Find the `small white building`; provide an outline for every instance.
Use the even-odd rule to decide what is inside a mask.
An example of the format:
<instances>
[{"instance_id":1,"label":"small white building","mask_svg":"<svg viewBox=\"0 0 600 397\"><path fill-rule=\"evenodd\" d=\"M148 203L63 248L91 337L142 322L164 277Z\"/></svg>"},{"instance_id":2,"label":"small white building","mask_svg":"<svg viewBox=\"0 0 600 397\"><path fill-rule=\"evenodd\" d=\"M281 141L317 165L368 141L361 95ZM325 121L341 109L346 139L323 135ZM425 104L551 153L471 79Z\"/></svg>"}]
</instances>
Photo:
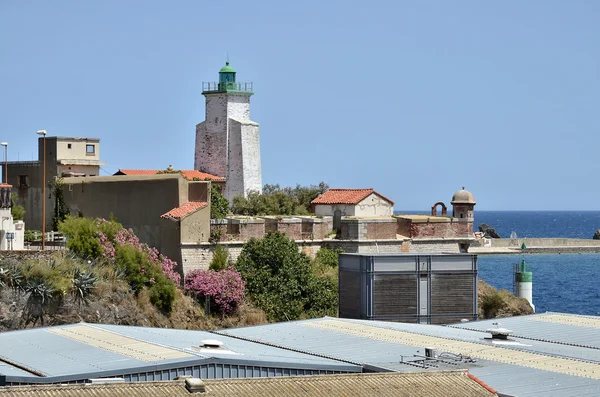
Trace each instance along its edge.
<instances>
[{"instance_id":1,"label":"small white building","mask_svg":"<svg viewBox=\"0 0 600 397\"><path fill-rule=\"evenodd\" d=\"M347 216L389 216L393 215L393 208L394 202L371 188L366 189L329 189L311 202L315 215L320 216L332 216L336 217Z\"/></svg>"},{"instance_id":2,"label":"small white building","mask_svg":"<svg viewBox=\"0 0 600 397\"><path fill-rule=\"evenodd\" d=\"M4 183L0 184L0 250L24 250L24 237L25 225L23 221L14 221L11 212L12 203L11 198L11 193L12 185Z\"/></svg>"}]
</instances>

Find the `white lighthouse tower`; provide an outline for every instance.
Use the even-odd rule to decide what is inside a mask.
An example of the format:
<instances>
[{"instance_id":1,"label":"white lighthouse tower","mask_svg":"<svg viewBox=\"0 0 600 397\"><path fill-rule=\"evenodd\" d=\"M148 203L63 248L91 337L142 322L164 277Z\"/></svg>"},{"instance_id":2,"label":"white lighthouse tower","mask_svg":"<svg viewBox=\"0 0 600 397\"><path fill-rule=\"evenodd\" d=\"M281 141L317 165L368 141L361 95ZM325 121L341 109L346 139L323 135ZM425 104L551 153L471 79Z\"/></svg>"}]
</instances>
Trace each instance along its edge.
<instances>
[{"instance_id":1,"label":"white lighthouse tower","mask_svg":"<svg viewBox=\"0 0 600 397\"><path fill-rule=\"evenodd\" d=\"M249 192L253 191L262 192L259 128L258 124L250 120L250 98L253 94L252 89L252 83L240 83L236 81L236 71L227 63L219 72L219 82L203 82L203 94L206 98L206 113L205 120L196 126L195 169L226 178L224 194L230 202L236 196L240 195L246 197Z\"/></svg>"},{"instance_id":2,"label":"white lighthouse tower","mask_svg":"<svg viewBox=\"0 0 600 397\"><path fill-rule=\"evenodd\" d=\"M516 294L519 298L523 298L527 300L535 313L535 307L533 303L532 292L532 273L529 267L523 258L521 263L515 265L515 278Z\"/></svg>"}]
</instances>

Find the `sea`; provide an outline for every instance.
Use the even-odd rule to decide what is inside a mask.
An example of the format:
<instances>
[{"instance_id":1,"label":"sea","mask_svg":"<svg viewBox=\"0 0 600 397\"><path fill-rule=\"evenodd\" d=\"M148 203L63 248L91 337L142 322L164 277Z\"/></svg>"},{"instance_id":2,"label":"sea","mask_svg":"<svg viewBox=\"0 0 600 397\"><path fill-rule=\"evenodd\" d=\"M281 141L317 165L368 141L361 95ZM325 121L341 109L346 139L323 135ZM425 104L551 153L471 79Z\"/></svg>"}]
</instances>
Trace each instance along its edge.
<instances>
[{"instance_id":1,"label":"sea","mask_svg":"<svg viewBox=\"0 0 600 397\"><path fill-rule=\"evenodd\" d=\"M533 301L537 313L549 311L578 314L600 315L600 254L582 254L542 254L510 255L479 255L478 260L479 277L498 289L505 289L514 292L513 273L513 266L523 258L531 266L533 274ZM600 211L475 211L474 225L476 230L480 224L485 223L492 227L504 238L510 237L513 233L519 238L576 238L591 239L595 231L600 228ZM415 211L410 213L420 213Z\"/></svg>"}]
</instances>

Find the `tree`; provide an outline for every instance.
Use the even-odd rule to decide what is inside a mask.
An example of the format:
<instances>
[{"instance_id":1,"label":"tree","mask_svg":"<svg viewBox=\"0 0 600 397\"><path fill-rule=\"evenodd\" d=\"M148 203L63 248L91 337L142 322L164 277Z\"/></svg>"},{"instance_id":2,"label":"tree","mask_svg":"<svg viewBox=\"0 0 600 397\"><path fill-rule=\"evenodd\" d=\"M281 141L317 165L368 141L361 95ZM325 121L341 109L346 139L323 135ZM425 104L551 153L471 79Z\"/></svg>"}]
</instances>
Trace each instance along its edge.
<instances>
[{"instance_id":1,"label":"tree","mask_svg":"<svg viewBox=\"0 0 600 397\"><path fill-rule=\"evenodd\" d=\"M55 202L54 207L54 213L52 223L53 230L58 230L60 222L64 221L69 213L69 210L66 204L64 199L63 186L64 186L62 177L55 180L54 191Z\"/></svg>"},{"instance_id":2,"label":"tree","mask_svg":"<svg viewBox=\"0 0 600 397\"><path fill-rule=\"evenodd\" d=\"M229 202L221 192L219 188L216 184L211 184L211 219L223 219L229 212Z\"/></svg>"},{"instance_id":3,"label":"tree","mask_svg":"<svg viewBox=\"0 0 600 397\"><path fill-rule=\"evenodd\" d=\"M254 192L250 192L246 198L239 196L233 198L232 207L234 214L247 215L309 215L312 211L311 201L328 189L328 185L322 182L318 185L302 186L298 184L295 188L289 187L282 188L277 184L272 185L266 184L263 188L263 193Z\"/></svg>"},{"instance_id":4,"label":"tree","mask_svg":"<svg viewBox=\"0 0 600 397\"><path fill-rule=\"evenodd\" d=\"M312 273L310 260L305 254L300 252L295 242L279 232L267 234L263 239L251 239L244 246L235 266L246 282L246 293L257 306L266 312L270 319L276 321L293 320L305 316L320 316L326 314L334 314L337 307L337 288L331 281L317 277Z\"/></svg>"},{"instance_id":5,"label":"tree","mask_svg":"<svg viewBox=\"0 0 600 397\"><path fill-rule=\"evenodd\" d=\"M11 193L11 202L12 200L11 214L14 220L23 220L25 215L25 209L22 205L18 205L16 204L18 200L18 195L15 193Z\"/></svg>"}]
</instances>

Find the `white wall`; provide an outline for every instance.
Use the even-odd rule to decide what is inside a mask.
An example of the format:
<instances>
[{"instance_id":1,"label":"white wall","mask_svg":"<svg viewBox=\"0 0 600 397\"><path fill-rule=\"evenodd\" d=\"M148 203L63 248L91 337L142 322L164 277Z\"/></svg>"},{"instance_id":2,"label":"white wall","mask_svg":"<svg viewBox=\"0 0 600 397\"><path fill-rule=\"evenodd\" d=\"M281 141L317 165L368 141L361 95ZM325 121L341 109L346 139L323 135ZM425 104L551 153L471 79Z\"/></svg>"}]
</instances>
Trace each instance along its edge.
<instances>
[{"instance_id":1,"label":"white wall","mask_svg":"<svg viewBox=\"0 0 600 397\"><path fill-rule=\"evenodd\" d=\"M355 214L357 216L389 216L393 215L393 205L388 201L376 194L372 193L367 197L360 202L356 207Z\"/></svg>"},{"instance_id":2,"label":"white wall","mask_svg":"<svg viewBox=\"0 0 600 397\"><path fill-rule=\"evenodd\" d=\"M315 216L333 216L336 210L341 210L341 216L354 216L356 209L354 205L338 204L316 204L315 207Z\"/></svg>"},{"instance_id":3,"label":"white wall","mask_svg":"<svg viewBox=\"0 0 600 397\"><path fill-rule=\"evenodd\" d=\"M230 119L229 150L229 166L225 191L225 195L230 202L234 197L239 195L246 196L251 191L262 192L262 184L260 154L259 129L258 124L251 121L240 122L236 120Z\"/></svg>"},{"instance_id":4,"label":"white wall","mask_svg":"<svg viewBox=\"0 0 600 397\"><path fill-rule=\"evenodd\" d=\"M24 250L24 233L25 229L23 221L14 222L9 208L2 208L0 211L0 250ZM7 233L14 233L14 239L10 240L7 239Z\"/></svg>"},{"instance_id":5,"label":"white wall","mask_svg":"<svg viewBox=\"0 0 600 397\"><path fill-rule=\"evenodd\" d=\"M250 120L250 95L224 94L207 94L206 99L206 120L196 126L195 169L199 169L215 175L225 177L226 181L225 196L230 200L237 195L246 195L250 191L262 192L262 183L260 153L260 138L258 124Z\"/></svg>"},{"instance_id":6,"label":"white wall","mask_svg":"<svg viewBox=\"0 0 600 397\"><path fill-rule=\"evenodd\" d=\"M65 159L73 160L77 159L84 160L100 160L100 144L97 140L75 139L63 139L57 138L57 143L56 154L58 160ZM86 151L86 145L94 145L95 149L94 154L88 154ZM68 147L69 143L71 146L70 150Z\"/></svg>"},{"instance_id":7,"label":"white wall","mask_svg":"<svg viewBox=\"0 0 600 397\"><path fill-rule=\"evenodd\" d=\"M63 172L68 173L68 172L81 173L85 174L87 176L100 176L100 166L76 165L58 165L57 168L57 175L61 177Z\"/></svg>"}]
</instances>

